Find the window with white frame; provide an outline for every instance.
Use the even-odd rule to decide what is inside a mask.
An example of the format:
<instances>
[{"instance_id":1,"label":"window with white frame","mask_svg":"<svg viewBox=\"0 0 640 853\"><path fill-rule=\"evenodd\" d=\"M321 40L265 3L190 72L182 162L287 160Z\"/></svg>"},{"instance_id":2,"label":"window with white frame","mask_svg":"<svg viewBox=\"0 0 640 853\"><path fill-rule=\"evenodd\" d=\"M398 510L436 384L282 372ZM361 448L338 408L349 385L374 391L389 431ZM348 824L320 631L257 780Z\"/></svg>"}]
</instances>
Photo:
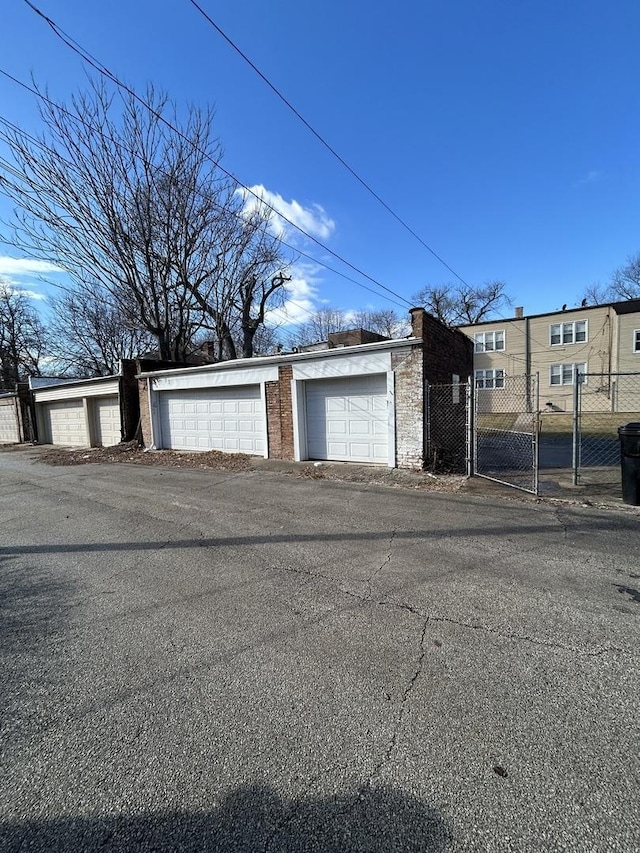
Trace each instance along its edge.
<instances>
[{"instance_id":1,"label":"window with white frame","mask_svg":"<svg viewBox=\"0 0 640 853\"><path fill-rule=\"evenodd\" d=\"M587 320L565 322L550 325L550 343L552 346L573 344L587 341Z\"/></svg>"},{"instance_id":2,"label":"window with white frame","mask_svg":"<svg viewBox=\"0 0 640 853\"><path fill-rule=\"evenodd\" d=\"M476 388L481 389L491 389L504 388L504 371L501 369L483 369L475 371L475 376Z\"/></svg>"},{"instance_id":3,"label":"window with white frame","mask_svg":"<svg viewBox=\"0 0 640 853\"><path fill-rule=\"evenodd\" d=\"M573 385L576 368L580 375L580 384L586 383L586 363L566 363L564 364L555 364L550 366L550 386L567 385Z\"/></svg>"},{"instance_id":4,"label":"window with white frame","mask_svg":"<svg viewBox=\"0 0 640 853\"><path fill-rule=\"evenodd\" d=\"M640 353L640 329L636 329L633 333L633 353Z\"/></svg>"},{"instance_id":5,"label":"window with white frame","mask_svg":"<svg viewBox=\"0 0 640 853\"><path fill-rule=\"evenodd\" d=\"M504 351L505 347L505 333L503 329L498 331L484 332L474 334L475 350L476 353L499 351Z\"/></svg>"}]
</instances>

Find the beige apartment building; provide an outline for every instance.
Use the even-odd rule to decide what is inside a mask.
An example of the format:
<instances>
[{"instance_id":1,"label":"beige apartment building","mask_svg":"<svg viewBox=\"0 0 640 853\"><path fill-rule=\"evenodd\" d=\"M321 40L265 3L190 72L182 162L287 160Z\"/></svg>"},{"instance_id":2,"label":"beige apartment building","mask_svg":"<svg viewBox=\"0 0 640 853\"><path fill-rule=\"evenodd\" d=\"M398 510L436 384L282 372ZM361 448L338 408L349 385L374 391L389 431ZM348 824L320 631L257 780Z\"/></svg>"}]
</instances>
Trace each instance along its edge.
<instances>
[{"instance_id":1,"label":"beige apartment building","mask_svg":"<svg viewBox=\"0 0 640 853\"><path fill-rule=\"evenodd\" d=\"M529 316L525 316L522 308L515 308L515 317L459 327L474 341L474 369L476 389L482 393L484 411L500 410L511 389L516 393L517 378L527 374L539 374L539 407L547 410L571 412L573 403L573 388L577 367L590 391L601 396L603 410L624 412L640 410L640 401L635 389L640 387L637 382L617 382L617 374L640 373L640 299ZM496 407L491 402L495 397ZM490 393L502 390L500 394Z\"/></svg>"}]
</instances>

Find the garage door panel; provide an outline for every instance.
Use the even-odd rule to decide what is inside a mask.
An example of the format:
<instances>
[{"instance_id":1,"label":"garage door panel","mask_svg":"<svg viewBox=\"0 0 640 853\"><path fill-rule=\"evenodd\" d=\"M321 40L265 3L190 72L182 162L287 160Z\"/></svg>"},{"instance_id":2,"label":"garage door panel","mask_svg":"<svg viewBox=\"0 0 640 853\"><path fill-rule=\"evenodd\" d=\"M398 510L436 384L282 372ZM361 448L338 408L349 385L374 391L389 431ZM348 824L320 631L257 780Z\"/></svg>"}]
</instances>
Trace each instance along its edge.
<instances>
[{"instance_id":1,"label":"garage door panel","mask_svg":"<svg viewBox=\"0 0 640 853\"><path fill-rule=\"evenodd\" d=\"M386 374L362 377L349 377L327 380L310 380L305 383L307 440L307 451L310 458L384 464L388 461L388 424Z\"/></svg>"},{"instance_id":2,"label":"garage door panel","mask_svg":"<svg viewBox=\"0 0 640 853\"><path fill-rule=\"evenodd\" d=\"M225 452L242 452L255 455L265 455L265 419L259 385L224 388L192 389L183 391L161 392L159 396L159 412L163 447L177 449L206 450L217 450ZM188 416L192 410L196 417Z\"/></svg>"},{"instance_id":3,"label":"garage door panel","mask_svg":"<svg viewBox=\"0 0 640 853\"><path fill-rule=\"evenodd\" d=\"M98 398L92 401L94 422L94 437L95 443L105 446L112 446L121 442L121 425L119 400L117 396Z\"/></svg>"},{"instance_id":4,"label":"garage door panel","mask_svg":"<svg viewBox=\"0 0 640 853\"><path fill-rule=\"evenodd\" d=\"M59 401L42 404L48 438L51 443L66 446L89 446L89 439L83 404L81 400L69 400L65 401Z\"/></svg>"},{"instance_id":5,"label":"garage door panel","mask_svg":"<svg viewBox=\"0 0 640 853\"><path fill-rule=\"evenodd\" d=\"M0 443L14 443L19 442L20 438L19 433L19 429L14 405L4 405L0 407Z\"/></svg>"}]
</instances>

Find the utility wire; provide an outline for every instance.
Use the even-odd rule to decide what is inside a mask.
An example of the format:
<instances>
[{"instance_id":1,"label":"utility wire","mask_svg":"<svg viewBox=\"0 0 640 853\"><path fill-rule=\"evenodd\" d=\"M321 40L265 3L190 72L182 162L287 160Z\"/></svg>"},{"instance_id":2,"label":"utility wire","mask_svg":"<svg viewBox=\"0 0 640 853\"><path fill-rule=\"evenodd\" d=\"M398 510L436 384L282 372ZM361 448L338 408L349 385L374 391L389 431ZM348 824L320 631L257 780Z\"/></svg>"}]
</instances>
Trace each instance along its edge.
<instances>
[{"instance_id":1,"label":"utility wire","mask_svg":"<svg viewBox=\"0 0 640 853\"><path fill-rule=\"evenodd\" d=\"M27 6L48 25L59 40L97 72L108 79L120 89L125 91L172 131L189 144L202 156L209 160L212 164L239 186L292 227L332 256L385 292L389 293L407 306L412 307L411 303L399 294L353 264L288 218L256 192L242 182L232 173L223 167L220 162L199 147L131 88L123 82L101 62L92 55L29 0L24 0ZM379 295L376 291L370 291ZM359 283L361 287L367 288Z\"/></svg>"},{"instance_id":2,"label":"utility wire","mask_svg":"<svg viewBox=\"0 0 640 853\"><path fill-rule=\"evenodd\" d=\"M98 134L121 150L138 159L142 159L140 154L69 111L38 93L38 91L19 81L0 68L0 74L24 86L30 91L61 111L87 129ZM23 137L44 153L55 156L58 161L79 175L76 165L42 140L32 135L4 116L0 115L0 124L15 135ZM288 322L284 315L274 328L286 328L289 338L295 337L295 332L300 333L304 328L302 322ZM0 156L0 167L20 182L24 176L8 161ZM307 307L289 296L285 304L296 308L314 320L316 314ZM286 310L286 306L274 310L281 313ZM241 215L233 210L234 217L241 219ZM204 198L204 194L196 189L197 194ZM334 270L337 275L344 276L341 272ZM222 210L222 206L212 202L216 206ZM2 175L0 175L0 185L2 182ZM49 258L52 263L56 259ZM289 244L284 243L288 248Z\"/></svg>"},{"instance_id":3,"label":"utility wire","mask_svg":"<svg viewBox=\"0 0 640 853\"><path fill-rule=\"evenodd\" d=\"M94 125L49 98L35 88L20 80L0 67L0 74L21 87L52 107L63 113L71 119L119 148L131 156L141 159L141 155L121 142ZM404 310L406 306L393 299L383 295L324 262L292 245L283 239L279 238L280 243L297 255L305 258L338 276L377 296L382 296L387 301L399 306ZM22 134L42 150L52 153L73 170L77 171L75 165L57 152L7 119L3 119L3 123L10 125L12 131ZM310 318L314 316L313 312L301 304L289 299L289 302L309 314ZM241 215L234 211L233 216L240 219ZM9 163L4 165L6 169L12 168ZM197 195L204 196L201 192L197 190ZM216 207L222 207L213 202Z\"/></svg>"},{"instance_id":4,"label":"utility wire","mask_svg":"<svg viewBox=\"0 0 640 853\"><path fill-rule=\"evenodd\" d=\"M387 212L426 249L451 273L463 284L469 287L466 281L430 246L420 236L400 215L396 213L372 187L349 164L310 123L286 97L212 18L196 0L188 0L191 4L240 57L244 60L272 91L332 155L361 185L372 196L384 207Z\"/></svg>"}]
</instances>

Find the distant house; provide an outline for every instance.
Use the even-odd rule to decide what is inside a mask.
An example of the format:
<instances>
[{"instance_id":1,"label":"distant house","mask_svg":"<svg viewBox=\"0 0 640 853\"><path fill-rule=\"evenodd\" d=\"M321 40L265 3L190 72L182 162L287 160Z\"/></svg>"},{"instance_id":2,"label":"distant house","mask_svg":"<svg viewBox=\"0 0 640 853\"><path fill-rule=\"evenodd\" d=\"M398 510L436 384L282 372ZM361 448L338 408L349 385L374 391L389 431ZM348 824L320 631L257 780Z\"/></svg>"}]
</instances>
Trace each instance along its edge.
<instances>
[{"instance_id":1,"label":"distant house","mask_svg":"<svg viewBox=\"0 0 640 853\"><path fill-rule=\"evenodd\" d=\"M541 404L560 411L571 411L575 370L587 375L584 381L593 383L598 376L603 386L609 388L611 376L640 372L640 299L525 316L522 308L516 308L515 317L461 326L461 330L473 341L475 388L485 397L485 409L491 409L491 392L504 388L508 377L539 373L539 389ZM640 401L613 394L610 406L617 411L635 411Z\"/></svg>"},{"instance_id":2,"label":"distant house","mask_svg":"<svg viewBox=\"0 0 640 853\"><path fill-rule=\"evenodd\" d=\"M307 351L223 362L207 366L143 372L139 376L142 432L146 447L164 449L240 452L278 459L346 461L409 468L423 467L428 441L426 427L427 402L426 385L465 382L473 368L473 345L463 333L446 327L419 307L411 310L412 335L391 341L362 329L333 334L326 343Z\"/></svg>"}]
</instances>

